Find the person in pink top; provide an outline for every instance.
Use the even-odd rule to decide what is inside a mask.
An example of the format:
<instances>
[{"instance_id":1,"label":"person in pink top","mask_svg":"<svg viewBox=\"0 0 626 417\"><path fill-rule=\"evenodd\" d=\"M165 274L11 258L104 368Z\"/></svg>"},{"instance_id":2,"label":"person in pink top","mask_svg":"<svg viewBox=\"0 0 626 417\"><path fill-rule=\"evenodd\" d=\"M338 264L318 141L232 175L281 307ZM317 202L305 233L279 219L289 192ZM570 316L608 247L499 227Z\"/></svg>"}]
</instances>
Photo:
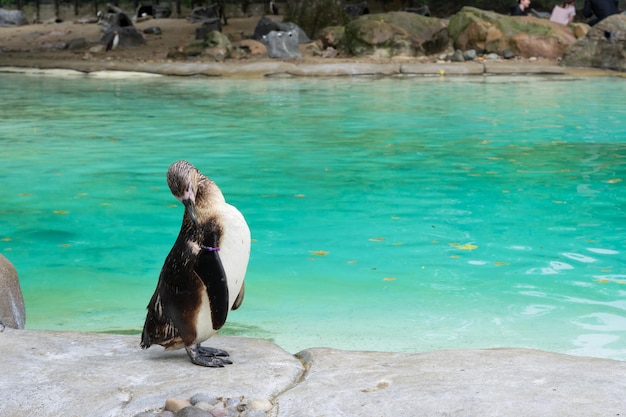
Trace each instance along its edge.
<instances>
[{"instance_id":1,"label":"person in pink top","mask_svg":"<svg viewBox=\"0 0 626 417\"><path fill-rule=\"evenodd\" d=\"M567 0L562 3L555 6L551 14L550 21L560 23L566 25L572 22L576 14L575 5L575 0Z\"/></svg>"}]
</instances>

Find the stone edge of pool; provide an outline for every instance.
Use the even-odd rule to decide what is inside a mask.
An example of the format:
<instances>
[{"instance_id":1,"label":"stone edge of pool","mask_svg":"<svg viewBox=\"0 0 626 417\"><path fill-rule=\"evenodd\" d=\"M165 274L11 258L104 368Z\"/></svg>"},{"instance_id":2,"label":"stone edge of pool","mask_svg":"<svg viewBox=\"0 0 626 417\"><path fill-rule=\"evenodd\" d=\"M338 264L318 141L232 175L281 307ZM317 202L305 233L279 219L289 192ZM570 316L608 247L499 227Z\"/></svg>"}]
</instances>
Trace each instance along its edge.
<instances>
[{"instance_id":1,"label":"stone edge of pool","mask_svg":"<svg viewBox=\"0 0 626 417\"><path fill-rule=\"evenodd\" d=\"M7 329L0 333L0 350L2 357L0 416L131 416L163 407L167 398L188 399L196 393L205 393L226 398L244 396L247 400L268 399L275 405L270 415L278 417L289 416L461 416L611 416L626 415L626 362L566 355L526 349L496 349L398 353L347 351L312 347L292 356L273 343L260 339L219 335L210 339L210 345L230 351L234 364L223 368L203 368L191 364L184 351L166 352L159 347L143 351L139 347L139 336L32 330Z\"/></svg>"},{"instance_id":2,"label":"stone edge of pool","mask_svg":"<svg viewBox=\"0 0 626 417\"><path fill-rule=\"evenodd\" d=\"M110 77L127 77L144 75L193 76L245 78L278 77L329 77L352 76L442 76L501 75L562 75L585 76L624 76L624 73L592 68L576 68L562 67L555 61L497 61L454 63L423 63L409 62L374 63L354 62L305 63L278 61L264 61L212 63L192 62L155 62L151 63L139 62L131 63L125 62L58 61L46 60L18 59L4 60L0 59L0 72L36 73L45 72L64 76L89 74L93 76Z\"/></svg>"}]
</instances>

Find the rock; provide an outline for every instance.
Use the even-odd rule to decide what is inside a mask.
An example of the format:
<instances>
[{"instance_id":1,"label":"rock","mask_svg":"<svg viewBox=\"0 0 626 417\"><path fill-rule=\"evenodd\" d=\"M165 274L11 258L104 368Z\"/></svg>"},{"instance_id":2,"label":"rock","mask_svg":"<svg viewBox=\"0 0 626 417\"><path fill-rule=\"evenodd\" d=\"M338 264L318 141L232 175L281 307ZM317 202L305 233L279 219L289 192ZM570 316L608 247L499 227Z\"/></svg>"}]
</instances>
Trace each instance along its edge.
<instances>
[{"instance_id":1,"label":"rock","mask_svg":"<svg viewBox=\"0 0 626 417\"><path fill-rule=\"evenodd\" d=\"M457 50L454 51L453 54L448 57L448 61L449 60L453 62L463 62L466 60L462 51L457 49Z\"/></svg>"},{"instance_id":2,"label":"rock","mask_svg":"<svg viewBox=\"0 0 626 417\"><path fill-rule=\"evenodd\" d=\"M199 408L194 406L188 406L184 408L183 408L179 411L175 413L175 417L211 417L210 413Z\"/></svg>"},{"instance_id":3,"label":"rock","mask_svg":"<svg viewBox=\"0 0 626 417\"><path fill-rule=\"evenodd\" d=\"M200 40L204 40L207 36L209 32L214 31L222 32L222 26L220 18L211 18L204 21L200 27L196 28L195 35L195 39Z\"/></svg>"},{"instance_id":4,"label":"rock","mask_svg":"<svg viewBox=\"0 0 626 417\"><path fill-rule=\"evenodd\" d=\"M472 49L468 50L463 52L463 56L466 61L472 61L476 59L477 58L477 54L476 50Z\"/></svg>"},{"instance_id":5,"label":"rock","mask_svg":"<svg viewBox=\"0 0 626 417\"><path fill-rule=\"evenodd\" d=\"M165 407L164 408L166 411L170 411L174 413L178 413L178 412L186 407L188 407L191 405L189 401L176 398L168 398L165 403Z\"/></svg>"},{"instance_id":6,"label":"rock","mask_svg":"<svg viewBox=\"0 0 626 417\"><path fill-rule=\"evenodd\" d=\"M7 258L0 254L0 325L16 329L23 329L25 325L25 309L23 297L16 269L13 265Z\"/></svg>"},{"instance_id":7,"label":"rock","mask_svg":"<svg viewBox=\"0 0 626 417\"><path fill-rule=\"evenodd\" d=\"M197 23L211 20L217 18L218 20L220 19L219 4L215 3L207 7L197 7L193 9L190 15L187 20L192 23Z\"/></svg>"},{"instance_id":8,"label":"rock","mask_svg":"<svg viewBox=\"0 0 626 417\"><path fill-rule=\"evenodd\" d=\"M107 45L111 40L115 34L113 32L117 32L119 36L119 42L118 47L133 47L140 46L145 44L145 40L142 34L135 27L131 26L127 26L125 27L110 27L108 31L104 34L100 41L103 45Z\"/></svg>"},{"instance_id":9,"label":"rock","mask_svg":"<svg viewBox=\"0 0 626 417\"><path fill-rule=\"evenodd\" d=\"M230 41L227 36L217 31L210 31L207 35L203 43L205 50L203 54L213 57L217 61L222 61L229 56L232 48Z\"/></svg>"},{"instance_id":10,"label":"rock","mask_svg":"<svg viewBox=\"0 0 626 417\"><path fill-rule=\"evenodd\" d=\"M267 415L276 417L359 416L393 417L404 416L565 416L569 417L614 416L623 414L626 388L626 362L551 353L525 349L495 349L444 351L420 353L360 352L328 349L308 349L297 354L297 358L270 342L252 338L217 335L211 338L211 346L230 351L234 365L219 369L201 369L190 363L185 351L139 350L137 335L40 331L7 329L0 333L0 350L2 357L0 416L54 417L71 415L96 417L131 416L161 407L165 398L190 398L200 390L227 398L273 398L276 404ZM245 415L253 409L249 407L241 417L266 417L258 413ZM157 414L162 417L174 415L168 411Z\"/></svg>"},{"instance_id":11,"label":"rock","mask_svg":"<svg viewBox=\"0 0 626 417\"><path fill-rule=\"evenodd\" d=\"M210 404L207 402L198 402L192 405L200 409L209 412L216 407L214 405Z\"/></svg>"},{"instance_id":12,"label":"rock","mask_svg":"<svg viewBox=\"0 0 626 417\"><path fill-rule=\"evenodd\" d=\"M301 56L299 49L298 34L297 32L271 31L268 35L264 36L262 43L268 48L268 56L271 58L300 58Z\"/></svg>"},{"instance_id":13,"label":"rock","mask_svg":"<svg viewBox=\"0 0 626 417\"><path fill-rule=\"evenodd\" d=\"M249 410L243 413L242 412L242 417L267 417L267 413L261 410L255 409L253 410Z\"/></svg>"},{"instance_id":14,"label":"rock","mask_svg":"<svg viewBox=\"0 0 626 417\"><path fill-rule=\"evenodd\" d=\"M87 40L84 38L78 38L76 39L72 39L67 42L66 42L64 50L65 49L70 50L74 50L86 48L88 45Z\"/></svg>"},{"instance_id":15,"label":"rock","mask_svg":"<svg viewBox=\"0 0 626 417\"><path fill-rule=\"evenodd\" d=\"M431 55L445 51L448 45L448 34L446 21L442 19L426 17L416 14L404 12L392 12L383 14L372 14L359 17L348 24L345 29L344 41L347 51L356 56L371 56L387 58L397 56L405 56L409 57Z\"/></svg>"},{"instance_id":16,"label":"rock","mask_svg":"<svg viewBox=\"0 0 626 417\"><path fill-rule=\"evenodd\" d=\"M333 58L337 57L338 53L338 52L335 48L331 47L327 47L322 53L321 56L324 58Z\"/></svg>"},{"instance_id":17,"label":"rock","mask_svg":"<svg viewBox=\"0 0 626 417\"><path fill-rule=\"evenodd\" d=\"M0 8L0 27L13 27L27 25L28 22L24 14L21 10L9 10Z\"/></svg>"},{"instance_id":18,"label":"rock","mask_svg":"<svg viewBox=\"0 0 626 417\"><path fill-rule=\"evenodd\" d=\"M315 417L320 416L367 416L386 417L409 416L478 416L482 417L513 416L614 416L623 414L626 382L617 370L611 370L607 361L519 349L498 349L459 352L445 351L404 355L393 353L367 352L344 352L327 349L308 349L297 354L309 371L305 380L278 397L279 416ZM626 371L626 362L614 361L615 365ZM361 366L367 362L366 372ZM572 378L574 373L582 376ZM601 404L604 410L596 409Z\"/></svg>"},{"instance_id":19,"label":"rock","mask_svg":"<svg viewBox=\"0 0 626 417\"><path fill-rule=\"evenodd\" d=\"M454 47L462 50L475 49L483 50L487 53L496 53L501 54L507 50L512 51L514 55L526 58L533 56L551 59L559 59L568 47L575 42L576 38L571 27L546 20L532 17L507 16L470 7L464 7L449 20L448 30Z\"/></svg>"},{"instance_id":20,"label":"rock","mask_svg":"<svg viewBox=\"0 0 626 417\"><path fill-rule=\"evenodd\" d=\"M231 56L238 58L250 57L255 56L266 56L268 52L267 51L267 47L262 43L258 41L251 39L246 39L248 40L243 40L234 44L231 52Z\"/></svg>"},{"instance_id":21,"label":"rock","mask_svg":"<svg viewBox=\"0 0 626 417\"><path fill-rule=\"evenodd\" d=\"M321 30L319 34L319 38L322 43L322 47L325 49L330 47L333 48L338 49L341 47L345 32L345 27L341 26L330 26L332 27L327 27Z\"/></svg>"},{"instance_id":22,"label":"rock","mask_svg":"<svg viewBox=\"0 0 626 417\"><path fill-rule=\"evenodd\" d=\"M248 404L248 408L251 410L259 410L264 412L268 412L272 409L273 405L269 400L265 399L257 399L250 401Z\"/></svg>"},{"instance_id":23,"label":"rock","mask_svg":"<svg viewBox=\"0 0 626 417\"><path fill-rule=\"evenodd\" d=\"M515 57L515 55L512 51L508 50L504 50L506 51L503 51L502 56L505 59L511 59Z\"/></svg>"},{"instance_id":24,"label":"rock","mask_svg":"<svg viewBox=\"0 0 626 417\"><path fill-rule=\"evenodd\" d=\"M197 403L204 402L214 405L217 404L218 400L215 396L207 394L195 394L195 395L191 397L190 401L192 405L196 405Z\"/></svg>"},{"instance_id":25,"label":"rock","mask_svg":"<svg viewBox=\"0 0 626 417\"><path fill-rule=\"evenodd\" d=\"M133 27L133 23L131 18L125 13L120 9L116 7L109 4L108 7L107 13L99 12L98 17L99 18L98 23L102 32L106 33L115 27Z\"/></svg>"},{"instance_id":26,"label":"rock","mask_svg":"<svg viewBox=\"0 0 626 417\"><path fill-rule=\"evenodd\" d=\"M154 26L150 26L152 27L145 28L143 31L144 34L154 35L159 36L157 35L162 35L162 31L160 27Z\"/></svg>"},{"instance_id":27,"label":"rock","mask_svg":"<svg viewBox=\"0 0 626 417\"><path fill-rule=\"evenodd\" d=\"M280 22L272 19L264 15L257 23L252 39L263 41L264 36L267 36L271 31L282 32L296 32L298 36L298 43L309 43L310 40L304 31L296 24L289 22Z\"/></svg>"},{"instance_id":28,"label":"rock","mask_svg":"<svg viewBox=\"0 0 626 417\"><path fill-rule=\"evenodd\" d=\"M142 5L140 4L137 8L134 15L133 20L136 21L144 17L151 17L156 19L169 18L171 15L171 7L162 5Z\"/></svg>"},{"instance_id":29,"label":"rock","mask_svg":"<svg viewBox=\"0 0 626 417\"><path fill-rule=\"evenodd\" d=\"M575 42L565 53L562 61L562 65L573 67L590 67L615 70L618 71L626 71L626 15L621 14L609 16L592 27L586 35Z\"/></svg>"},{"instance_id":30,"label":"rock","mask_svg":"<svg viewBox=\"0 0 626 417\"><path fill-rule=\"evenodd\" d=\"M369 9L366 1L360 3L348 4L344 5L344 11L348 16L353 18L367 14L369 14Z\"/></svg>"},{"instance_id":31,"label":"rock","mask_svg":"<svg viewBox=\"0 0 626 417\"><path fill-rule=\"evenodd\" d=\"M589 32L590 28L589 24L583 23L571 23L569 26L571 27L574 34L577 39L578 39L584 36Z\"/></svg>"}]
</instances>

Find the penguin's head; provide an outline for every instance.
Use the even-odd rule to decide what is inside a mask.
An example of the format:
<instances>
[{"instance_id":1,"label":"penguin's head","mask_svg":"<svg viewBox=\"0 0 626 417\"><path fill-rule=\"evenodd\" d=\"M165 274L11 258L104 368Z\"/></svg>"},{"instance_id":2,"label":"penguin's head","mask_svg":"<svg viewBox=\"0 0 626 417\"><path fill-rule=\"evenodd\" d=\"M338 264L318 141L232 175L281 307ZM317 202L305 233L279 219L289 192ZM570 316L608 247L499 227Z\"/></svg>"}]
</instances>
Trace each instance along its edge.
<instances>
[{"instance_id":1,"label":"penguin's head","mask_svg":"<svg viewBox=\"0 0 626 417\"><path fill-rule=\"evenodd\" d=\"M201 174L192 164L184 160L180 160L172 164L168 169L167 178L168 185L173 195L184 204L187 213L192 221L196 224L198 223L197 217L195 211L195 205L198 183Z\"/></svg>"}]
</instances>

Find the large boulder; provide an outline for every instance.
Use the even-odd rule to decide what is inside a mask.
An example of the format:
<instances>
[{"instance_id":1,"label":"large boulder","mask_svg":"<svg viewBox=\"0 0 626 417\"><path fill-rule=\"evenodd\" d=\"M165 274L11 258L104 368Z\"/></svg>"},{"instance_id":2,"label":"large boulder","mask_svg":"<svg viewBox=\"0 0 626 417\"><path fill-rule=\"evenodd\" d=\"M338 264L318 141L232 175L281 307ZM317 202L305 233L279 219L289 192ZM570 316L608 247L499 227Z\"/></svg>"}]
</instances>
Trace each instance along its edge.
<instances>
[{"instance_id":1,"label":"large boulder","mask_svg":"<svg viewBox=\"0 0 626 417\"><path fill-rule=\"evenodd\" d=\"M9 10L0 8L0 27L11 27L20 26L28 24L28 22L24 14L21 10Z\"/></svg>"},{"instance_id":2,"label":"large boulder","mask_svg":"<svg viewBox=\"0 0 626 417\"><path fill-rule=\"evenodd\" d=\"M566 66L577 67L592 67L622 71L626 71L626 15L621 14L611 16L603 20L591 28L587 34L581 38L568 49L563 57L562 64Z\"/></svg>"},{"instance_id":3,"label":"large boulder","mask_svg":"<svg viewBox=\"0 0 626 417\"><path fill-rule=\"evenodd\" d=\"M145 44L145 39L140 31L133 26L117 27L114 26L110 28L103 36L101 39L101 43L105 45L109 44L117 32L119 39L118 47L133 47L140 46Z\"/></svg>"},{"instance_id":4,"label":"large boulder","mask_svg":"<svg viewBox=\"0 0 626 417\"><path fill-rule=\"evenodd\" d=\"M300 58L298 32L294 31L272 31L263 37L262 42L267 48L269 58Z\"/></svg>"},{"instance_id":5,"label":"large boulder","mask_svg":"<svg viewBox=\"0 0 626 417\"><path fill-rule=\"evenodd\" d=\"M391 12L389 13L364 15L352 21L345 26L344 43L347 51L356 56L372 56L386 58L397 56L406 56L410 57L437 54L447 49L448 41L447 20L422 16L418 14L406 12Z\"/></svg>"},{"instance_id":6,"label":"large boulder","mask_svg":"<svg viewBox=\"0 0 626 417\"><path fill-rule=\"evenodd\" d=\"M17 272L14 266L7 258L0 254L0 328L4 326L17 329L23 329L25 325L25 309L24 302L20 286Z\"/></svg>"},{"instance_id":7,"label":"large boulder","mask_svg":"<svg viewBox=\"0 0 626 417\"><path fill-rule=\"evenodd\" d=\"M576 37L571 27L530 16L507 16L471 7L465 7L450 19L448 30L455 49L459 49L464 51L472 49L480 50L486 53L496 53L502 55L506 52L525 58L536 57L551 59L560 58L568 47L576 41Z\"/></svg>"},{"instance_id":8,"label":"large boulder","mask_svg":"<svg viewBox=\"0 0 626 417\"><path fill-rule=\"evenodd\" d=\"M309 43L311 41L306 34L297 24L290 22L281 22L270 18L266 16L262 16L257 23L252 39L263 42L265 37L272 31L281 32L293 32L297 33L299 43Z\"/></svg>"}]
</instances>

